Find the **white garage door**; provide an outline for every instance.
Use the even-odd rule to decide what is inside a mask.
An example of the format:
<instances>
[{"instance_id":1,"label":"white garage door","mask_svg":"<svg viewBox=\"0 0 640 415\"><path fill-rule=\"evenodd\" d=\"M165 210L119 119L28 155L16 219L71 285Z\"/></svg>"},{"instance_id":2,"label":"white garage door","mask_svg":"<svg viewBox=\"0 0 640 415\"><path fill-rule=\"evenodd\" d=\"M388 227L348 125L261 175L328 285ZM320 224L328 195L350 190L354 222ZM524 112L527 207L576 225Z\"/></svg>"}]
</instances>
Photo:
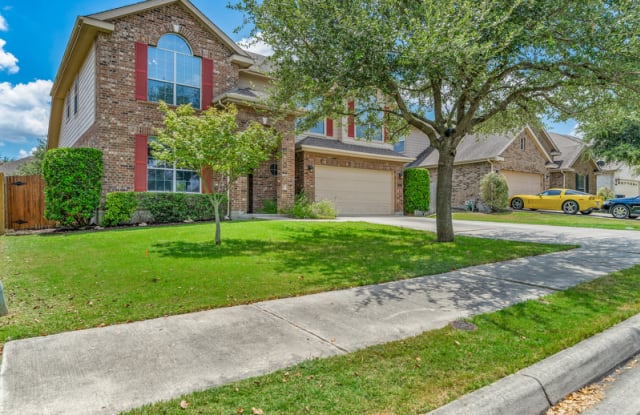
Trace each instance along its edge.
<instances>
[{"instance_id":1,"label":"white garage door","mask_svg":"<svg viewBox=\"0 0 640 415\"><path fill-rule=\"evenodd\" d=\"M373 170L324 166L315 166L315 200L329 200L334 203L339 214L394 214L393 172Z\"/></svg>"},{"instance_id":2,"label":"white garage door","mask_svg":"<svg viewBox=\"0 0 640 415\"><path fill-rule=\"evenodd\" d=\"M499 172L504 175L507 179L509 190L509 196L517 194L536 194L543 191L543 179L542 175L533 173L527 173L511 171L503 171Z\"/></svg>"}]
</instances>

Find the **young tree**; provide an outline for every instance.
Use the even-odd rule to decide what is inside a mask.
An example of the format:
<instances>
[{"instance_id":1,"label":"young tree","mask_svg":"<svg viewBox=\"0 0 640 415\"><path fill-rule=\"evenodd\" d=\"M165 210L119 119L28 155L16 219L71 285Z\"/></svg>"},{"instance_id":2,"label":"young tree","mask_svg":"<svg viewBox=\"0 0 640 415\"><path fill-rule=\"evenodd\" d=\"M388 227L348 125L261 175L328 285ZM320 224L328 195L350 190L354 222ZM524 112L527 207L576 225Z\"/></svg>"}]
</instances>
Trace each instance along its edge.
<instances>
[{"instance_id":1,"label":"young tree","mask_svg":"<svg viewBox=\"0 0 640 415\"><path fill-rule=\"evenodd\" d=\"M47 150L47 141L44 139L39 139L38 145L32 155L32 159L26 163L20 166L17 170L18 175L26 176L31 175L42 174L42 165L44 156Z\"/></svg>"},{"instance_id":2,"label":"young tree","mask_svg":"<svg viewBox=\"0 0 640 415\"><path fill-rule=\"evenodd\" d=\"M225 193L238 177L249 174L262 163L271 158L280 141L280 135L271 128L267 128L252 120L244 130L240 131L237 121L237 108L232 105L222 109L212 107L198 115L190 105L181 105L173 111L162 101L159 108L164 115L164 128L158 131L157 142L152 142L153 154L157 159L176 164L177 167L197 171L203 180L203 184L214 209L216 222L215 241L216 245L221 244L220 231L220 207L226 198ZM202 174L209 171L214 174Z\"/></svg>"},{"instance_id":3,"label":"young tree","mask_svg":"<svg viewBox=\"0 0 640 415\"><path fill-rule=\"evenodd\" d=\"M289 103L294 109L312 106L303 125L309 126L323 117L353 116L356 123L386 127L390 139L405 134L411 127L423 132L439 154L437 177L437 232L439 241L454 241L451 213L452 170L457 146L466 135L475 132L501 132L519 130L527 123L538 125L542 116L552 119L581 118L592 108L605 108L613 101L633 97L628 91L639 91L640 13L638 0L405 0L391 1L369 0L240 0L236 8L247 13L246 19L274 50L274 76L277 81L272 97L275 104Z\"/></svg>"}]
</instances>

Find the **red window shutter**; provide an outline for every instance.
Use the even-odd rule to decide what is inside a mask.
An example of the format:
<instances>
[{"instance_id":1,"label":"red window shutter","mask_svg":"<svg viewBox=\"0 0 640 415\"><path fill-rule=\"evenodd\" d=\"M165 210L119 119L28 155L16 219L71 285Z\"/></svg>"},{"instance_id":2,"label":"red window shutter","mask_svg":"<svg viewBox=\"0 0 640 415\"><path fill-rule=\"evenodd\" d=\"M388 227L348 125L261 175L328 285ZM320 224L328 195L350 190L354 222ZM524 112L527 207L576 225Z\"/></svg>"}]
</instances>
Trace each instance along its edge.
<instances>
[{"instance_id":1,"label":"red window shutter","mask_svg":"<svg viewBox=\"0 0 640 415\"><path fill-rule=\"evenodd\" d=\"M214 65L211 59L202 58L202 101L201 106L203 110L209 108L213 100L213 82L214 84L213 73Z\"/></svg>"},{"instance_id":2,"label":"red window shutter","mask_svg":"<svg viewBox=\"0 0 640 415\"><path fill-rule=\"evenodd\" d=\"M211 168L207 167L203 168L201 173L202 185L201 183L202 192L206 194L211 193L213 193L212 170Z\"/></svg>"},{"instance_id":3,"label":"red window shutter","mask_svg":"<svg viewBox=\"0 0 640 415\"><path fill-rule=\"evenodd\" d=\"M148 53L148 49L146 44L135 42L135 98L138 100L147 101L148 99L147 81Z\"/></svg>"},{"instance_id":4,"label":"red window shutter","mask_svg":"<svg viewBox=\"0 0 640 415\"><path fill-rule=\"evenodd\" d=\"M148 137L144 135L135 135L134 162L134 191L147 191L147 167L148 145Z\"/></svg>"},{"instance_id":5,"label":"red window shutter","mask_svg":"<svg viewBox=\"0 0 640 415\"><path fill-rule=\"evenodd\" d=\"M348 129L347 133L348 137L353 138L355 137L355 123L354 116L349 114L348 119ZM355 105L354 101L349 101L348 104L348 108L349 112L354 112L355 110Z\"/></svg>"},{"instance_id":6,"label":"red window shutter","mask_svg":"<svg viewBox=\"0 0 640 415\"><path fill-rule=\"evenodd\" d=\"M333 119L329 118L327 118L326 121L326 134L328 137L332 137L334 136L333 125Z\"/></svg>"}]
</instances>

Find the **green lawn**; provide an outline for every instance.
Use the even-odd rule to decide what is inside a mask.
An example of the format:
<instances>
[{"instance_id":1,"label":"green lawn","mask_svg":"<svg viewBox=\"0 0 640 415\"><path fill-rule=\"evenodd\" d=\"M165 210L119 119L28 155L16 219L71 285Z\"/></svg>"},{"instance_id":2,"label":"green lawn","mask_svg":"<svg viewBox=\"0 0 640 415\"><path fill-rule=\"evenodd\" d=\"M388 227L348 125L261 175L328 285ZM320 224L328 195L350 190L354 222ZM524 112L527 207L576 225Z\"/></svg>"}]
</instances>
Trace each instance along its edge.
<instances>
[{"instance_id":1,"label":"green lawn","mask_svg":"<svg viewBox=\"0 0 640 415\"><path fill-rule=\"evenodd\" d=\"M214 225L203 224L126 229L96 232L0 237L0 254L3 270L2 277L10 315L0 318L0 345L8 340L144 319L356 286L443 272L471 265L551 252L567 248L558 246L458 237L455 243L435 243L435 234L361 223L324 223L269 221L222 223L223 244L219 247L213 244Z\"/></svg>"},{"instance_id":2,"label":"green lawn","mask_svg":"<svg viewBox=\"0 0 640 415\"><path fill-rule=\"evenodd\" d=\"M640 312L640 265L540 299L527 301L493 313L477 316L470 320L479 328L474 332L456 331L450 327L425 333L413 338L372 347L351 354L325 359L315 359L269 375L237 382L223 387L186 395L179 399L131 411L129 415L185 414L252 414L252 408L260 409L266 414L292 415L297 414L331 415L338 414L367 414L386 415L423 414L472 390L477 389L568 347ZM187 412L179 407L183 398L189 404Z\"/></svg>"},{"instance_id":3,"label":"green lawn","mask_svg":"<svg viewBox=\"0 0 640 415\"><path fill-rule=\"evenodd\" d=\"M506 211L508 212L491 213L491 214L472 212L459 212L453 213L453 219L478 221L497 222L549 225L559 226L580 227L619 230L640 230L640 219L615 219L611 217L602 217L590 215L569 215L556 212Z\"/></svg>"}]
</instances>

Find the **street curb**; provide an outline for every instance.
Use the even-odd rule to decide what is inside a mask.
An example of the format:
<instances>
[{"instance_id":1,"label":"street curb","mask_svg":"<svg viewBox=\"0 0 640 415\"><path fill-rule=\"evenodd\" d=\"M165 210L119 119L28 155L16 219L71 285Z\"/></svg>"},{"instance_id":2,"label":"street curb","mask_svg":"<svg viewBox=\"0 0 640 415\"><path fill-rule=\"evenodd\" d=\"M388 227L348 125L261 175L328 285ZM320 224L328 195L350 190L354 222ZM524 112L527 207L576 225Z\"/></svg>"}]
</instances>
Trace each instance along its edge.
<instances>
[{"instance_id":1,"label":"street curb","mask_svg":"<svg viewBox=\"0 0 640 415\"><path fill-rule=\"evenodd\" d=\"M624 362L640 352L640 314L617 325L516 373L462 397L446 405L428 413L427 415L508 415L513 414L526 415L543 414L548 408L562 399L568 394L600 378Z\"/></svg>"}]
</instances>

